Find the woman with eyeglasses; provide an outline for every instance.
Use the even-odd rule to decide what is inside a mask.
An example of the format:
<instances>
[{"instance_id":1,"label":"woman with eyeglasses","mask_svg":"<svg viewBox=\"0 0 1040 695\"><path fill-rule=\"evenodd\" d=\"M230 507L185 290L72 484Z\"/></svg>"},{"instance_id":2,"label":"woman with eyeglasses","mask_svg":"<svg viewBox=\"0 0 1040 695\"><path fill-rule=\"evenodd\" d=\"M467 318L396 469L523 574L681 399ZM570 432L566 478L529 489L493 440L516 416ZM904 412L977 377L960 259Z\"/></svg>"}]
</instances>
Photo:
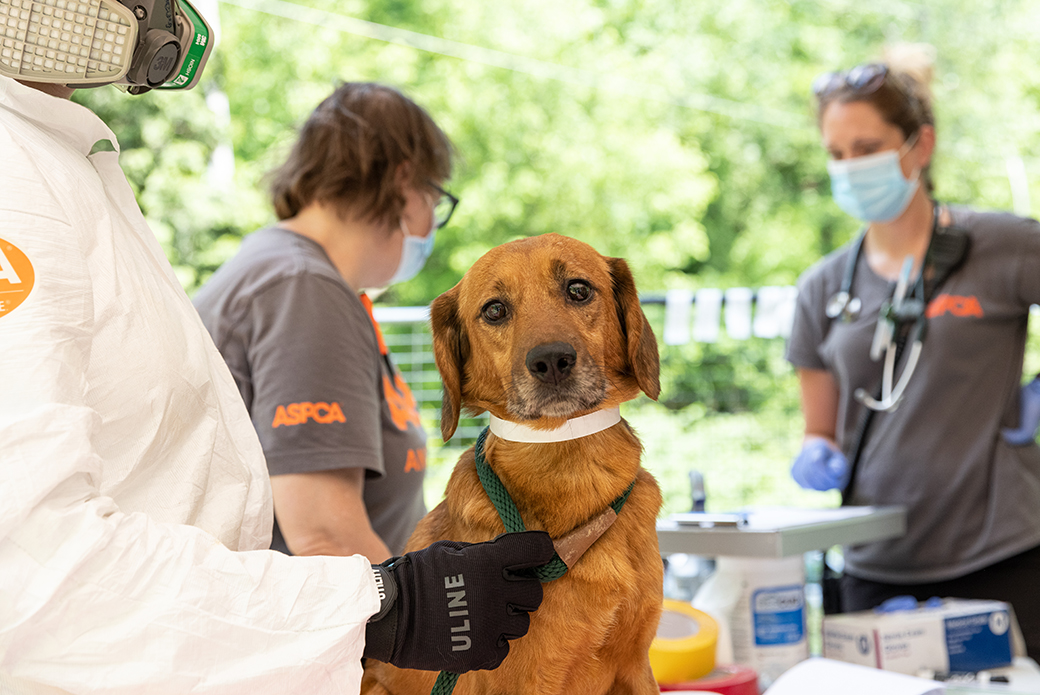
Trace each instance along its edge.
<instances>
[{"instance_id":1,"label":"woman with eyeglasses","mask_svg":"<svg viewBox=\"0 0 1040 695\"><path fill-rule=\"evenodd\" d=\"M904 505L908 510L906 535L899 539L847 547L841 589L843 611L868 610L897 595L998 599L1011 603L1024 630L1030 655L1040 656L1040 455L1034 439L1040 407L1036 382L1020 390L1029 307L1040 302L1040 226L1033 220L935 201L929 167L936 147L936 127L927 86L931 68L920 50L904 50L890 60L823 75L813 85L835 203L865 225L854 241L815 264L800 279L796 319L786 354L799 376L806 427L804 444L791 469L801 487L818 490L841 489L846 505Z\"/></svg>"},{"instance_id":2,"label":"woman with eyeglasses","mask_svg":"<svg viewBox=\"0 0 1040 695\"><path fill-rule=\"evenodd\" d=\"M236 256L219 269L193 300L235 378L263 446L271 476L275 515L272 548L297 555L365 555L375 564L400 553L425 508L422 495L427 441L412 394L392 361L364 290L406 281L418 274L432 251L436 231L447 223L458 200L441 187L451 173L451 143L425 111L394 89L376 84L347 83L339 87L309 116L285 164L272 174L273 203L280 222L247 236Z\"/></svg>"}]
</instances>

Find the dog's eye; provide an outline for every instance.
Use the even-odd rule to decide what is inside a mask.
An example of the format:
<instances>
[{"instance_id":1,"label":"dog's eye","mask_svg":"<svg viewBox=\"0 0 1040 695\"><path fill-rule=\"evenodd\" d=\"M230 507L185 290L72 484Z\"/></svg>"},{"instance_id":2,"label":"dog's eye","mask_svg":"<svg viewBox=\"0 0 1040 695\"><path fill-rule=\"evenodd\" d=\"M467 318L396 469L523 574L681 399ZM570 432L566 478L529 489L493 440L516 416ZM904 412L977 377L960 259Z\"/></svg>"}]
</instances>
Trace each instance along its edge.
<instances>
[{"instance_id":1,"label":"dog's eye","mask_svg":"<svg viewBox=\"0 0 1040 695\"><path fill-rule=\"evenodd\" d=\"M567 286L567 294L570 299L576 302L584 302L591 298L592 294L592 289L588 284L583 281L571 281Z\"/></svg>"},{"instance_id":2,"label":"dog's eye","mask_svg":"<svg viewBox=\"0 0 1040 695\"><path fill-rule=\"evenodd\" d=\"M496 301L492 301L485 305L482 310L482 317L490 323L499 323L506 319L508 315L508 311L506 307L502 302Z\"/></svg>"}]
</instances>

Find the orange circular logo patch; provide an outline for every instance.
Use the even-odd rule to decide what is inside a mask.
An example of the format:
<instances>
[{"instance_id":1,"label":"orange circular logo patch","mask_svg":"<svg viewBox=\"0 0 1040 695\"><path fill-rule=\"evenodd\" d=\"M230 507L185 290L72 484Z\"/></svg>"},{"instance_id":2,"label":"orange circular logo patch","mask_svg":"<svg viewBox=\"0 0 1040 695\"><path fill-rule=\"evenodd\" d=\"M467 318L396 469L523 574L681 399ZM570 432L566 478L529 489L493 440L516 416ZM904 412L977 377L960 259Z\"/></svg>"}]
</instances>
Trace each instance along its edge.
<instances>
[{"instance_id":1,"label":"orange circular logo patch","mask_svg":"<svg viewBox=\"0 0 1040 695\"><path fill-rule=\"evenodd\" d=\"M29 295L34 285L35 276L33 267L27 256L18 248L4 239L0 239L0 319L17 308Z\"/></svg>"}]
</instances>

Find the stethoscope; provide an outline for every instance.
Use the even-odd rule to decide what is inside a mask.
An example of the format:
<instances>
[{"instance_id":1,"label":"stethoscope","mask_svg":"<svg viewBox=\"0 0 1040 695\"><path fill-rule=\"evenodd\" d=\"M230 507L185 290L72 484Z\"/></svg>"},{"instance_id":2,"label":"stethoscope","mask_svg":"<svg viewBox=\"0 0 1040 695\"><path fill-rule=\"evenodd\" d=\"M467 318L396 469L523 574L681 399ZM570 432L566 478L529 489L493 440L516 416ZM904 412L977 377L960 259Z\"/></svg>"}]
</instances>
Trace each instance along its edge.
<instances>
[{"instance_id":1,"label":"stethoscope","mask_svg":"<svg viewBox=\"0 0 1040 695\"><path fill-rule=\"evenodd\" d=\"M884 357L881 399L876 399L863 388L857 388L853 396L865 406L878 412L890 412L895 410L901 399L918 363L926 331L924 291L924 262L917 280L911 283L914 261L913 255L908 255L904 261L892 297L881 305L869 356L875 362ZM850 295L866 232L865 228L852 244L839 291L831 297L824 309L828 318L851 322L859 316L862 308L861 299ZM911 349L899 379L895 380L895 369L898 350L897 327L913 321ZM934 204L932 239L938 231L939 205Z\"/></svg>"},{"instance_id":2,"label":"stethoscope","mask_svg":"<svg viewBox=\"0 0 1040 695\"><path fill-rule=\"evenodd\" d=\"M842 321L848 323L858 318L863 304L858 297L851 297L851 290L856 270L862 251L862 247L866 232L865 227L857 236L850 250L839 291L831 297L826 306L825 311L828 318L833 319L841 317Z\"/></svg>"}]
</instances>

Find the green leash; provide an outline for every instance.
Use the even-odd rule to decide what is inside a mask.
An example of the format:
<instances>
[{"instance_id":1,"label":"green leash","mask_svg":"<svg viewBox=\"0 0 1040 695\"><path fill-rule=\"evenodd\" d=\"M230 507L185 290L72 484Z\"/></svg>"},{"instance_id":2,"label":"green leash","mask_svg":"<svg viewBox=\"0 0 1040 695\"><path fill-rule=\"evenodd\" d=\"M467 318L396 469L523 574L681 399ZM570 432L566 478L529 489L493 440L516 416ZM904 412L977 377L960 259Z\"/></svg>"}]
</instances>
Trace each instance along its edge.
<instances>
[{"instance_id":1,"label":"green leash","mask_svg":"<svg viewBox=\"0 0 1040 695\"><path fill-rule=\"evenodd\" d=\"M446 671L441 671L438 676L431 692L431 695L451 695L459 678L460 674Z\"/></svg>"},{"instance_id":2,"label":"green leash","mask_svg":"<svg viewBox=\"0 0 1040 695\"><path fill-rule=\"evenodd\" d=\"M502 482L487 462L484 453L485 442L490 430L486 427L477 438L475 449L476 470L482 486L495 507L508 533L523 532L526 528L519 511ZM558 554L554 553L553 558L546 564L535 569L534 575L544 583L557 579L565 574L568 568ZM430 695L451 695L460 675L452 672L441 671L434 685ZM625 491L609 505L618 515L636 484L634 480Z\"/></svg>"}]
</instances>

